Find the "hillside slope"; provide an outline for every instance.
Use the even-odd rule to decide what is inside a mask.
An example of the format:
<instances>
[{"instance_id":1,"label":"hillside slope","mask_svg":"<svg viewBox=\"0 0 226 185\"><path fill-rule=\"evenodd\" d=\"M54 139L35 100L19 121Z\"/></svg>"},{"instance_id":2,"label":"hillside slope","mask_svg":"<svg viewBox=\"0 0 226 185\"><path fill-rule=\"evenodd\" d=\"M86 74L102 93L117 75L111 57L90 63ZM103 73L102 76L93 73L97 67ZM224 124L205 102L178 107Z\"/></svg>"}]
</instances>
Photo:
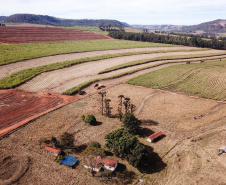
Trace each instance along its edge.
<instances>
[{"instance_id":1,"label":"hillside slope","mask_svg":"<svg viewBox=\"0 0 226 185\"><path fill-rule=\"evenodd\" d=\"M105 25L120 26L124 26L124 24L116 20L112 20L102 19L98 20L84 19L63 19L45 15L24 14L23 14L15 14L8 17L6 17L3 19L5 23L25 23L40 24L56 26L94 26Z\"/></svg>"}]
</instances>

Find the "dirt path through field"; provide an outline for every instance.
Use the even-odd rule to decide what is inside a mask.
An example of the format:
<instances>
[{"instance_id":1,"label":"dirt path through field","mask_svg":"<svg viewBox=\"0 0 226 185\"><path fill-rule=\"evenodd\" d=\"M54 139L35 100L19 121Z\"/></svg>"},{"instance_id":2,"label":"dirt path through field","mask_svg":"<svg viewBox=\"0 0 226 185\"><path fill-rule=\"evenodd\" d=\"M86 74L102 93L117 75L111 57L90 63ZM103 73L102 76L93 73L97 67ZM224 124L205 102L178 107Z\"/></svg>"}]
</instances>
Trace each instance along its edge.
<instances>
[{"instance_id":1,"label":"dirt path through field","mask_svg":"<svg viewBox=\"0 0 226 185\"><path fill-rule=\"evenodd\" d=\"M32 92L48 92L61 93L68 89L69 89L79 84L93 79L109 77L115 75L134 69L151 65L158 64L164 61L153 62L146 64L140 65L118 70L117 71L113 71L109 73L99 75L98 72L110 67L124 63L140 59L154 58L160 56L179 55L183 55L188 54L188 52L170 52L172 53L151 54L131 56L121 57L103 60L81 64L67 68L62 69L50 72L44 73L36 77L24 84L16 89ZM120 81L144 74L148 72L172 65L173 64L161 66L154 68L145 70L117 79L112 81ZM200 54L204 51L197 51L189 53L195 54ZM200 60L202 59L204 58L200 58Z\"/></svg>"},{"instance_id":2,"label":"dirt path through field","mask_svg":"<svg viewBox=\"0 0 226 185\"><path fill-rule=\"evenodd\" d=\"M102 55L129 52L148 51L164 50L183 49L197 49L193 47L178 46L180 47L160 47L140 48L125 49L113 50L97 51L78 53L66 54L51 56L38 58L36 59L32 59L18 62L9 64L8 65L0 66L0 79L1 79L13 73L21 70L44 65L52 64L54 63L66 61L73 60L81 58L98 56ZM223 51L215 50L210 50L212 51L210 52L214 52L218 53ZM204 53L208 53L211 51L204 51L206 52Z\"/></svg>"}]
</instances>

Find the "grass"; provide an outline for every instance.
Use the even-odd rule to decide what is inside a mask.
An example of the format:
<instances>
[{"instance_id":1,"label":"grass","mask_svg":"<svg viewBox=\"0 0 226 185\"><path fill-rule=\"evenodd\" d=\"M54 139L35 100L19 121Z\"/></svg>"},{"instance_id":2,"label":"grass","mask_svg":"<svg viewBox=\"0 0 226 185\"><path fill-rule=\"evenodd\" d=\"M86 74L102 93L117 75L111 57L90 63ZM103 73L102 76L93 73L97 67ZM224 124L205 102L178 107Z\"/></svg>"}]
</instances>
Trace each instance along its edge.
<instances>
[{"instance_id":1,"label":"grass","mask_svg":"<svg viewBox=\"0 0 226 185\"><path fill-rule=\"evenodd\" d=\"M73 27L59 27L57 28L71 29L79 30L90 31L96 33L103 34L104 35L108 35L109 32L107 31L103 31L101 30L97 27L87 27L79 26L75 26Z\"/></svg>"},{"instance_id":2,"label":"grass","mask_svg":"<svg viewBox=\"0 0 226 185\"><path fill-rule=\"evenodd\" d=\"M18 86L30 80L41 73L55 70L73 66L74 65L83 63L88 62L95 61L103 59L107 59L117 57L134 55L148 53L153 52L151 51L145 51L141 52L130 52L120 53L91 57L84 58L68 61L51 64L22 70L12 74L11 75L0 80L0 89L4 89L13 88ZM162 52L160 51L155 51L158 52Z\"/></svg>"},{"instance_id":3,"label":"grass","mask_svg":"<svg viewBox=\"0 0 226 185\"><path fill-rule=\"evenodd\" d=\"M164 60L172 60L185 59L196 58L205 57L218 56L225 55L226 53L224 52L225 53L217 54L205 54L189 55L173 56L155 57L157 58L147 59L139 60L126 63L111 67L112 68L108 68L98 73L101 74L106 73L117 70L125 68L134 66L148 63L153 62Z\"/></svg>"},{"instance_id":4,"label":"grass","mask_svg":"<svg viewBox=\"0 0 226 185\"><path fill-rule=\"evenodd\" d=\"M113 79L128 75L144 70L156 67L163 65L177 63L184 63L185 61L179 60L177 61L171 61L163 62L161 63L148 66L139 68L132 70L124 72L119 74L104 78L100 78L91 80L86 82L84 82L78 85L63 92L63 94L70 95L76 94L78 91L83 89L89 86L94 83L95 83L99 81ZM199 59L194 59L190 60L188 60L185 62L196 62L201 60ZM220 59L221 59L221 57L217 58L216 58L213 60Z\"/></svg>"},{"instance_id":5,"label":"grass","mask_svg":"<svg viewBox=\"0 0 226 185\"><path fill-rule=\"evenodd\" d=\"M36 43L14 44L0 44L0 66L15 62L35 58L60 54L73 53L85 52L89 51L108 50L117 49L134 48L157 47L164 47L177 46L175 45L164 44L144 42L130 41L111 39L106 39L102 40L78 41L58 42L40 43Z\"/></svg>"},{"instance_id":6,"label":"grass","mask_svg":"<svg viewBox=\"0 0 226 185\"><path fill-rule=\"evenodd\" d=\"M205 63L200 63L185 65L178 65L172 66L155 71L149 73L132 79L126 82L129 84L143 86L152 88L157 89L164 89L183 92L191 95L195 95L200 97L217 100L226 101L226 94L225 90L226 86L226 78L225 80L226 72L226 60L221 61L217 61Z\"/></svg>"}]
</instances>

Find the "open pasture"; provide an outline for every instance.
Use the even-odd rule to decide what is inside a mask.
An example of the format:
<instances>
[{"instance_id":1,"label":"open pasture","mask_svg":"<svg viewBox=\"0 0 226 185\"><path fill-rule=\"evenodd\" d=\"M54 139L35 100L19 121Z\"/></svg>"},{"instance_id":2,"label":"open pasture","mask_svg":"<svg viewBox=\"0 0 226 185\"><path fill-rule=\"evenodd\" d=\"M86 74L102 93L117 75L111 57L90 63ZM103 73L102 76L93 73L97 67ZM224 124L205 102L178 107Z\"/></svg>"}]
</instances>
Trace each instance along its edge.
<instances>
[{"instance_id":1,"label":"open pasture","mask_svg":"<svg viewBox=\"0 0 226 185\"><path fill-rule=\"evenodd\" d=\"M225 172L226 168L224 162L226 158L225 154L218 156L218 148L225 143L225 117L223 113L226 111L226 105L218 102L190 97L184 95L125 84L121 84L107 89L107 97L111 99L112 110L112 114L117 114L118 96L122 94L130 98L132 102L137 106L135 114L142 122L141 128L138 135L140 141L147 146L152 153L153 161L149 166L149 170L143 173L134 168L125 161L115 156L109 156L119 161L121 167L134 175L130 177L131 182L123 184L139 184L138 179L144 179L143 185L166 184L174 184L178 185L182 183L186 185L192 184L202 184L202 182L209 185L214 184L224 184L225 180ZM1 165L5 161L0 180L5 180L9 183L16 179L16 183L23 184L37 182L45 184L47 179L49 184L63 183L70 184L74 183L78 184L84 184L91 181L93 185L106 184L117 184L125 179L120 179L116 182L114 177L109 182L101 182L99 177L93 177L83 166L82 156L79 150L72 154L81 161L75 169L60 165L55 162L53 157L48 154L44 153L37 143L39 139L44 137L49 138L53 136L58 138L65 131L73 133L76 141L75 144L77 147L86 145L92 141L99 141L103 147L105 141L104 136L108 133L121 127L121 122L116 118L106 118L100 114L100 109L99 95L96 93L92 95L72 103L49 113L35 120L30 124L13 133L8 137L0 141L0 148L5 148L0 150L1 159L0 161ZM94 114L100 123L98 126L91 126L83 122L79 117L84 114ZM145 138L156 131L161 131L167 136L155 143L150 143ZM16 174L13 170L15 163L18 169ZM195 120L193 117L196 116L205 115ZM8 165L8 174L5 167L6 161ZM28 170L22 171L23 167Z\"/></svg>"}]
</instances>

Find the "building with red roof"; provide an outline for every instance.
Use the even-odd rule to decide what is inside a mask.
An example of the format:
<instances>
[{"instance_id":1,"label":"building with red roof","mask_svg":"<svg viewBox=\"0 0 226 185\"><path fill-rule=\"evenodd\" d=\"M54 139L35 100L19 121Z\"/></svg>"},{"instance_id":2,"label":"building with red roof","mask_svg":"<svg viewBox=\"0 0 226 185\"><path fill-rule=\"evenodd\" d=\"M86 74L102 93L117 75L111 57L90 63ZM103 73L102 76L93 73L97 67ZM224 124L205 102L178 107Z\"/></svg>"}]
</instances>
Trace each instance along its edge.
<instances>
[{"instance_id":1,"label":"building with red roof","mask_svg":"<svg viewBox=\"0 0 226 185\"><path fill-rule=\"evenodd\" d=\"M163 137L163 133L160 131L158 132L157 132L151 135L146 139L150 142L152 142L156 140L156 139L161 137L162 135Z\"/></svg>"},{"instance_id":2,"label":"building with red roof","mask_svg":"<svg viewBox=\"0 0 226 185\"><path fill-rule=\"evenodd\" d=\"M46 146L43 150L48 153L52 154L56 156L60 155L61 151L60 149L55 148L48 146Z\"/></svg>"},{"instance_id":3,"label":"building with red roof","mask_svg":"<svg viewBox=\"0 0 226 185\"><path fill-rule=\"evenodd\" d=\"M100 157L102 156L98 156L96 160L96 164L95 167L93 167L94 172L95 171L100 171L102 167L105 169L112 171L113 171L117 168L118 162L118 161L112 159L104 158ZM86 164L87 165L83 165L87 168L92 168L90 165ZM103 166L100 165L102 164Z\"/></svg>"}]
</instances>

